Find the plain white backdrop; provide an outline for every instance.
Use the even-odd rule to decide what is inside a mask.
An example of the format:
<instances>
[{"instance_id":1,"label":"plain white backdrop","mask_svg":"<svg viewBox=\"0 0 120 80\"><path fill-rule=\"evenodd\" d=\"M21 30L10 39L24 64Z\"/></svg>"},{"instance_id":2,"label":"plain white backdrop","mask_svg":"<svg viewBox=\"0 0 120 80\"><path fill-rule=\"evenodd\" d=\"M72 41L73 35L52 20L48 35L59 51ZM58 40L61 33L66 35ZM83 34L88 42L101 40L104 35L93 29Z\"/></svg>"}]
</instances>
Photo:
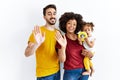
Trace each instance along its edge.
<instances>
[{"instance_id":1,"label":"plain white backdrop","mask_svg":"<svg viewBox=\"0 0 120 80\"><path fill-rule=\"evenodd\" d=\"M96 46L95 44L96 53L94 57L93 56L93 61L95 69L95 72L92 77L89 78L89 80L118 80L120 79L119 75L120 69L120 62L119 64L120 58L120 30L119 32L120 26L120 22L119 24L120 18L120 11L119 0L0 0L0 80L34 80L36 79L35 74L35 57L34 55L30 57L26 58L24 55L24 51L27 45L27 41L30 34L35 24L36 25L43 25L45 22L43 18L42 9L47 5L52 3L56 5L57 7L57 18L59 19L60 16L65 12L73 12L78 13L82 15L84 20L86 21L93 22L95 25L95 31L94 31L96 38ZM57 27L58 25L58 20L56 25Z\"/></svg>"}]
</instances>

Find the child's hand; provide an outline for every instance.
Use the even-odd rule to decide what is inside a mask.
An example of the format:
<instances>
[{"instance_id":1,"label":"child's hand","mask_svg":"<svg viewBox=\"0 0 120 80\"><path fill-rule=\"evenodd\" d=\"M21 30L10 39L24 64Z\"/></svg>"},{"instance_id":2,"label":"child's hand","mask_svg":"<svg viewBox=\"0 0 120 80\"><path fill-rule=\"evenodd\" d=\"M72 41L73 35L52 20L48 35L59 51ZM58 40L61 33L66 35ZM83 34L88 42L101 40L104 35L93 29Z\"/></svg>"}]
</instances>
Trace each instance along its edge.
<instances>
[{"instance_id":1,"label":"child's hand","mask_svg":"<svg viewBox=\"0 0 120 80\"><path fill-rule=\"evenodd\" d=\"M89 41L87 36L85 39L84 37L84 41L88 42Z\"/></svg>"}]
</instances>

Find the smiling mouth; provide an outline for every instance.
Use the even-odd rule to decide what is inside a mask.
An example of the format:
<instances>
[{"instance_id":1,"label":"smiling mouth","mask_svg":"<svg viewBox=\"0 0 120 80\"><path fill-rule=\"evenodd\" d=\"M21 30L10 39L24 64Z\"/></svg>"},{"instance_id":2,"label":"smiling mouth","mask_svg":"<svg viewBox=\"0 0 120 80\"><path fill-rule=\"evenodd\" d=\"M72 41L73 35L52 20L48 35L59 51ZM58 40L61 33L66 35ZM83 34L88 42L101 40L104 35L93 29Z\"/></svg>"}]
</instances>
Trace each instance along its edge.
<instances>
[{"instance_id":1,"label":"smiling mouth","mask_svg":"<svg viewBox=\"0 0 120 80\"><path fill-rule=\"evenodd\" d=\"M50 18L50 20L55 20L55 18Z\"/></svg>"},{"instance_id":2,"label":"smiling mouth","mask_svg":"<svg viewBox=\"0 0 120 80\"><path fill-rule=\"evenodd\" d=\"M50 19L53 24L56 20L54 19Z\"/></svg>"}]
</instances>

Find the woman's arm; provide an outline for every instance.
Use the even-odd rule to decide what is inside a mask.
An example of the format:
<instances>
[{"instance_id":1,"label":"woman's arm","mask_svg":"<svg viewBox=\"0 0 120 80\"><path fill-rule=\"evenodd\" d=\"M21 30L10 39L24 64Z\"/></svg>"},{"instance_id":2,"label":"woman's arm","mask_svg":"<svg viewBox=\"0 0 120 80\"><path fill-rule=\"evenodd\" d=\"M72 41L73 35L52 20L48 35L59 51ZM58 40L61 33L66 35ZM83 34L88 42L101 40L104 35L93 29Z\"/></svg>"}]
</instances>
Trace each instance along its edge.
<instances>
[{"instance_id":1,"label":"woman's arm","mask_svg":"<svg viewBox=\"0 0 120 80\"><path fill-rule=\"evenodd\" d=\"M65 62L66 58L66 53L65 55L66 48L62 47L61 49L58 49L58 55L60 62Z\"/></svg>"},{"instance_id":2,"label":"woman's arm","mask_svg":"<svg viewBox=\"0 0 120 80\"><path fill-rule=\"evenodd\" d=\"M61 46L58 50L58 55L60 62L65 62L66 58L66 52L65 54L66 50L67 41L65 35L61 36L63 35L58 31L57 30L56 35L55 37L59 45Z\"/></svg>"},{"instance_id":3,"label":"woman's arm","mask_svg":"<svg viewBox=\"0 0 120 80\"><path fill-rule=\"evenodd\" d=\"M94 57L93 56L93 53L85 49L82 50L82 55L86 56L90 58Z\"/></svg>"}]
</instances>

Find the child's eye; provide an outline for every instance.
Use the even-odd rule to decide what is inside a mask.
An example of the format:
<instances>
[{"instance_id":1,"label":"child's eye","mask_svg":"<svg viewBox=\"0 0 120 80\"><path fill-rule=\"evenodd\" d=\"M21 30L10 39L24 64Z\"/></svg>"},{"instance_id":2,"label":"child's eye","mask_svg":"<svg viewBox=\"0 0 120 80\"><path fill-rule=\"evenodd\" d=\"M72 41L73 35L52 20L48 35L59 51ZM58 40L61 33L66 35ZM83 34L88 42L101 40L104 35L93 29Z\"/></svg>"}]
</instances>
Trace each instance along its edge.
<instances>
[{"instance_id":1,"label":"child's eye","mask_svg":"<svg viewBox=\"0 0 120 80\"><path fill-rule=\"evenodd\" d=\"M69 24L71 23L66 23Z\"/></svg>"}]
</instances>

